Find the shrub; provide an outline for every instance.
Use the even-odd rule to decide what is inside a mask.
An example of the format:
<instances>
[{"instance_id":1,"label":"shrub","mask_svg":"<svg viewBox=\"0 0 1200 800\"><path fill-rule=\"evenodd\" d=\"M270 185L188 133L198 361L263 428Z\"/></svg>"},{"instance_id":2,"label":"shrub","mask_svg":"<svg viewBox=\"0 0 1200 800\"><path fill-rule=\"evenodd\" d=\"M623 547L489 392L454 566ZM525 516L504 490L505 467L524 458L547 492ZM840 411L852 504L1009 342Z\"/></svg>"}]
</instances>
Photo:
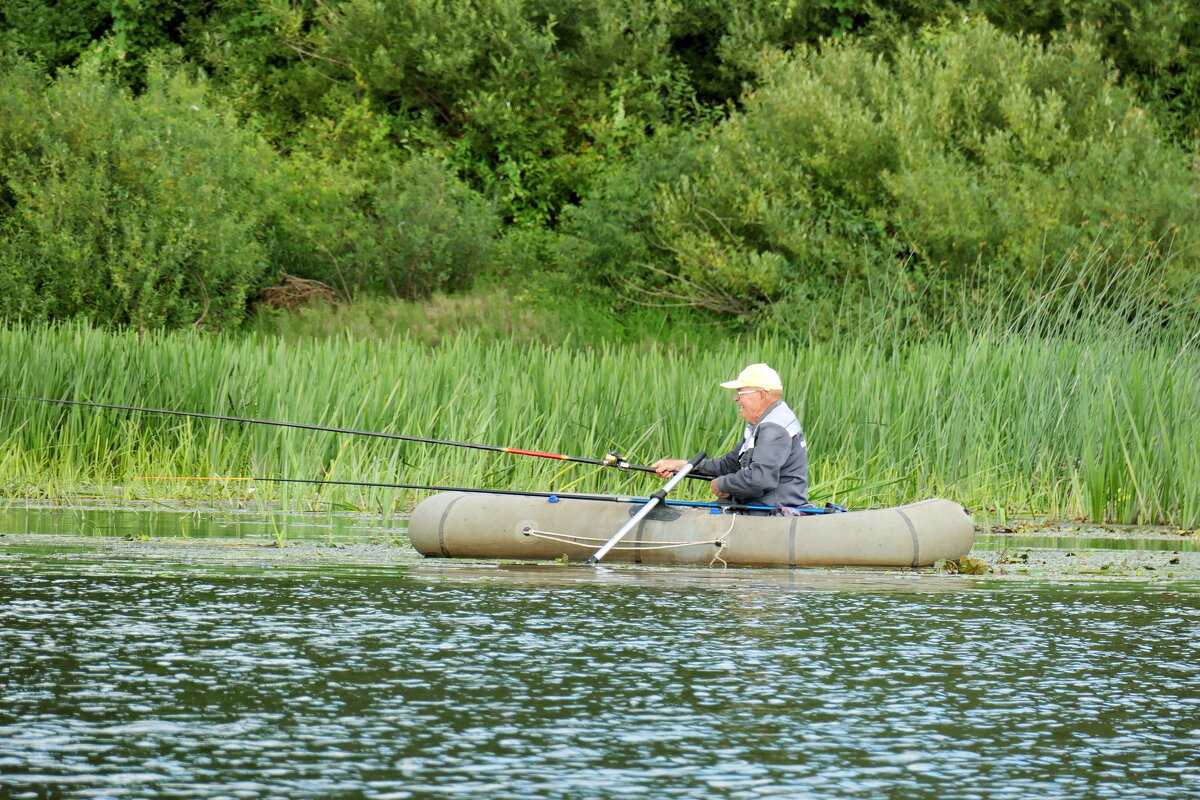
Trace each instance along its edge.
<instances>
[{"instance_id":1,"label":"shrub","mask_svg":"<svg viewBox=\"0 0 1200 800\"><path fill-rule=\"evenodd\" d=\"M71 63L92 43L96 31L111 24L111 3L103 3L98 0L67 0L50 4L42 0L1 0L0 5L0 30L4 31L7 44L15 51L21 52L38 63L52 68Z\"/></svg>"},{"instance_id":2,"label":"shrub","mask_svg":"<svg viewBox=\"0 0 1200 800\"><path fill-rule=\"evenodd\" d=\"M383 295L416 300L436 293L469 289L474 279L490 265L498 223L493 205L458 180L444 163L432 156L417 156L400 165L385 165L365 175L356 173L354 165L335 164L300 153L282 162L276 192L269 202L270 218L266 240L272 262L279 270L298 277L319 280L336 288L344 296Z\"/></svg>"},{"instance_id":3,"label":"shrub","mask_svg":"<svg viewBox=\"0 0 1200 800\"><path fill-rule=\"evenodd\" d=\"M130 325L140 330L188 325L217 328L239 323L257 291L283 273L333 284L345 294L384 293L412 299L466 287L488 262L496 227L495 210L434 157L418 157L396 167L376 164L368 169L299 153L283 158L242 125L208 91L206 83L160 67L151 70L146 90L137 97L113 85L90 61L49 83L25 62L9 66L0 80L0 97L8 113L0 123L0 316L16 319L60 319L81 316L106 325Z\"/></svg>"},{"instance_id":4,"label":"shrub","mask_svg":"<svg viewBox=\"0 0 1200 800\"><path fill-rule=\"evenodd\" d=\"M699 146L702 136L685 131L659 137L646 143L628 158L609 169L586 200L579 205L566 207L563 217L565 263L577 279L608 286L621 286L638 266L654 262L657 252L647 232L653 224L655 200L661 186L676 184L699 169Z\"/></svg>"},{"instance_id":5,"label":"shrub","mask_svg":"<svg viewBox=\"0 0 1200 800\"><path fill-rule=\"evenodd\" d=\"M910 32L945 17L954 18L969 12L982 14L997 27L1014 35L1029 34L1046 38L1087 36L1095 42L1105 61L1114 65L1124 86L1136 90L1143 102L1168 116L1170 133L1189 146L1200 136L1200 34L1200 5L1180 2L1149 3L1120 0L1034 0L1018 3L1001 0L905 0L897 3L879 2L876 13L882 30L899 17Z\"/></svg>"},{"instance_id":6,"label":"shrub","mask_svg":"<svg viewBox=\"0 0 1200 800\"><path fill-rule=\"evenodd\" d=\"M688 94L683 74L668 48L670 5L659 0L624 0L616 3L593 0L491 0L470 4L432 0L371 2L350 0L317 13L315 26L294 18L280 28L304 51L319 54L323 67L361 89L376 110L394 121L394 137L398 142L429 141L431 127L447 138L444 154L473 185L492 193L506 218L521 225L554 219L560 206L578 196L614 153L645 137L648 128L667 124Z\"/></svg>"},{"instance_id":7,"label":"shrub","mask_svg":"<svg viewBox=\"0 0 1200 800\"><path fill-rule=\"evenodd\" d=\"M814 307L863 298L879 283L904 287L919 307L945 315L980 286L1000 285L1015 307L1040 295L1063 277L1053 266L1089 252L1098 234L1115 262L1146 259L1147 267L1119 273L1143 283L1123 296L1149 292L1164 304L1177 300L1197 256L1197 187L1184 155L1162 140L1129 91L1120 88L1093 45L1083 41L1050 43L1004 34L982 20L973 20L899 44L893 58L878 57L858 42L827 42L823 47L775 57L766 66L764 84L745 98L745 105L698 148L699 168L658 188L649 219L635 224L656 256L641 285L658 294L745 316L769 306L777 318L807 319ZM1093 269L1097 289L1115 277Z\"/></svg>"},{"instance_id":8,"label":"shrub","mask_svg":"<svg viewBox=\"0 0 1200 800\"><path fill-rule=\"evenodd\" d=\"M362 274L360 286L366 290L411 299L426 297L435 292L470 288L472 280L489 264L498 223L493 206L467 187L436 159L430 156L419 156L391 171L389 177L374 186L368 223L373 243L371 269Z\"/></svg>"},{"instance_id":9,"label":"shrub","mask_svg":"<svg viewBox=\"0 0 1200 800\"><path fill-rule=\"evenodd\" d=\"M48 85L26 64L15 64L3 70L5 116L0 121L0 189L5 201L0 213L0 315L18 319L57 319L81 316L106 325L131 325L140 330L185 325L220 327L240 320L248 294L263 282L269 267L257 235L263 216L263 176L273 167L274 153L242 128L208 95L204 83L154 68L145 92L137 98L115 87L87 63Z\"/></svg>"}]
</instances>

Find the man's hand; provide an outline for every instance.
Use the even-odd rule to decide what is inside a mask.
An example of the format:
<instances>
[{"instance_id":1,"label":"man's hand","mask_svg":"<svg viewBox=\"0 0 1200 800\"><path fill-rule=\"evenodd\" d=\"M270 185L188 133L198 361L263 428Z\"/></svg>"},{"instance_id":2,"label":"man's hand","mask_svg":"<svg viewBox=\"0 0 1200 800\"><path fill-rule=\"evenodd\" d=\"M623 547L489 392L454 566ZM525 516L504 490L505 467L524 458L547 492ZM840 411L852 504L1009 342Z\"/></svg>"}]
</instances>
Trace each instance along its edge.
<instances>
[{"instance_id":1,"label":"man's hand","mask_svg":"<svg viewBox=\"0 0 1200 800\"><path fill-rule=\"evenodd\" d=\"M719 498L726 499L731 497L731 494L722 491L718 485L718 479L713 479L710 484L710 487L713 493Z\"/></svg>"},{"instance_id":2,"label":"man's hand","mask_svg":"<svg viewBox=\"0 0 1200 800\"><path fill-rule=\"evenodd\" d=\"M668 478L672 476L688 462L682 459L661 459L650 466L658 477L663 478Z\"/></svg>"}]
</instances>

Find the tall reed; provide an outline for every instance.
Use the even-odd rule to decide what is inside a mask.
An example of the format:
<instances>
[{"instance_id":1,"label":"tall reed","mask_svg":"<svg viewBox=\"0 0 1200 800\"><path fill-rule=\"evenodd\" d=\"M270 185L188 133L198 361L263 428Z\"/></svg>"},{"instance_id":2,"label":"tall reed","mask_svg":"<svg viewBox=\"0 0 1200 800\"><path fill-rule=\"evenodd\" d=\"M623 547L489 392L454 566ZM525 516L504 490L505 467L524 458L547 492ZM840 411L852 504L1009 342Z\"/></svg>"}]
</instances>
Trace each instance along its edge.
<instances>
[{"instance_id":1,"label":"tall reed","mask_svg":"<svg viewBox=\"0 0 1200 800\"><path fill-rule=\"evenodd\" d=\"M995 327L907 345L866 336L848 342L799 345L772 339L734 341L711 347L604 344L550 347L463 335L433 348L399 336L377 342L330 338L298 342L268 337L218 337L192 333L125 335L68 324L49 327L0 326L0 444L0 488L6 496L69 499L84 494L224 500L246 497L245 482L141 480L146 477L290 477L545 490L645 494L658 483L645 474L480 451L233 423L45 404L16 398L60 398L303 422L598 457L614 447L636 463L731 447L741 430L727 392L716 386L748 363L765 360L778 368L809 438L813 497L858 507L896 504L933 495L948 496L987 514L1025 513L1100 521L1200 526L1200 363L1193 340L1164 343L1108 327L1070 334L1047 332L1016 336ZM390 513L406 509L419 493L388 489L258 484L258 497ZM705 484L688 480L680 496L705 498Z\"/></svg>"}]
</instances>

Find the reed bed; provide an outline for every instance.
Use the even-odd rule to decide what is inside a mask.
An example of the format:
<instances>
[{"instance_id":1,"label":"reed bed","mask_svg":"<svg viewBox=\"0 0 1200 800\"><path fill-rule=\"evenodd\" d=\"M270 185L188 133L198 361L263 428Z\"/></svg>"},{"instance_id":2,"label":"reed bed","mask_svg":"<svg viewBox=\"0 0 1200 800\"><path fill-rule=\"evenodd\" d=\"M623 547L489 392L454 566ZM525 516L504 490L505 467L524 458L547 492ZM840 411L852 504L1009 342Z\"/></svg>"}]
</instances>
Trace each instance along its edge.
<instances>
[{"instance_id":1,"label":"reed bed","mask_svg":"<svg viewBox=\"0 0 1200 800\"><path fill-rule=\"evenodd\" d=\"M1065 519L1196 527L1200 520L1200 364L1193 341L1157 342L1106 328L1086 335L1007 335L991 329L903 346L875 339L804 345L766 339L718 344L543 346L463 335L433 347L401 337L371 341L331 338L299 342L259 336L218 337L186 333L134 336L69 324L50 327L0 326L0 488L8 498L39 497L68 502L85 496L283 503L289 506L404 513L423 493L392 489L246 482L234 478L275 477L447 485L483 488L647 494L659 483L652 476L537 458L273 427L37 403L22 398L55 398L284 420L597 457L614 448L635 463L727 450L741 433L732 402L716 384L752 361L766 361L779 368L809 438L813 499L860 507L898 504L933 495L953 498L989 518L1027 513ZM705 483L686 480L679 497L709 499Z\"/></svg>"}]
</instances>

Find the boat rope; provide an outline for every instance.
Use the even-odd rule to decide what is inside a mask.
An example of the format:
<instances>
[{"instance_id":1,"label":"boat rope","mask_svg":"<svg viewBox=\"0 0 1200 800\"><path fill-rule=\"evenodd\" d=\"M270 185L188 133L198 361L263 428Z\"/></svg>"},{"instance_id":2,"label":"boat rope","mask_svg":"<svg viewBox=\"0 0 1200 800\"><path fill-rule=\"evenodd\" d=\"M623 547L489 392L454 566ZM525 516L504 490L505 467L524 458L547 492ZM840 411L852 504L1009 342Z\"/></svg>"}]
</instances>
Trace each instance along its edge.
<instances>
[{"instance_id":1,"label":"boat rope","mask_svg":"<svg viewBox=\"0 0 1200 800\"><path fill-rule=\"evenodd\" d=\"M709 567L713 567L717 561L721 561L721 567L724 569L728 568L727 562L720 555L728 545L728 538L733 529L737 519L737 515L731 515L730 524L726 530L716 541L717 548L714 553L713 557L709 563Z\"/></svg>"},{"instance_id":2,"label":"boat rope","mask_svg":"<svg viewBox=\"0 0 1200 800\"><path fill-rule=\"evenodd\" d=\"M580 535L530 529L521 532L527 535L564 544L574 544L587 547L606 542L608 538L590 537ZM702 545L712 545L723 546L719 538L715 540L698 540L669 542L637 543L626 545L620 544L613 546L612 550L657 550Z\"/></svg>"},{"instance_id":3,"label":"boat rope","mask_svg":"<svg viewBox=\"0 0 1200 800\"><path fill-rule=\"evenodd\" d=\"M729 526L717 539L707 540L673 541L647 543L617 544L610 549L627 551L634 550L662 550L693 546L714 545L716 550L708 565L712 567L719 561L722 568L727 568L727 564L720 554L728 545L728 538L736 522L737 516L732 514ZM525 534L537 538L564 544L572 544L585 547L594 546L596 542L605 542L603 538L531 529L521 531Z\"/></svg>"}]
</instances>

